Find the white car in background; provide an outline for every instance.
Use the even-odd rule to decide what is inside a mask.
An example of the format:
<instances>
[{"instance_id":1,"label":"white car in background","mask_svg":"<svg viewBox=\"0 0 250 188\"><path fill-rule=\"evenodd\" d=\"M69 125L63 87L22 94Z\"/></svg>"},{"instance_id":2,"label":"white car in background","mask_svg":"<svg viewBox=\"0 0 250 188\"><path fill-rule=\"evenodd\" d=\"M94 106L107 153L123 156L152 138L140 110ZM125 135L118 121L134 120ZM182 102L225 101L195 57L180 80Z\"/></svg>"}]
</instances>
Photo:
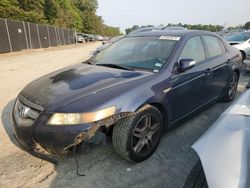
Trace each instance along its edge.
<instances>
[{"instance_id":1,"label":"white car in background","mask_svg":"<svg viewBox=\"0 0 250 188\"><path fill-rule=\"evenodd\" d=\"M99 41L104 41L105 40L103 36L99 35L96 35L96 39Z\"/></svg>"},{"instance_id":2,"label":"white car in background","mask_svg":"<svg viewBox=\"0 0 250 188\"><path fill-rule=\"evenodd\" d=\"M245 58L246 60L243 64L245 68L250 69L250 31L246 31L244 32L240 32L227 37L226 38L227 41L232 45L241 51L244 60Z\"/></svg>"},{"instance_id":3,"label":"white car in background","mask_svg":"<svg viewBox=\"0 0 250 188\"><path fill-rule=\"evenodd\" d=\"M201 136L193 145L192 147L197 153L200 159L192 169L185 183L184 188L250 188L250 89L248 89L225 111L209 129L206 133ZM246 87L250 88L250 81Z\"/></svg>"}]
</instances>

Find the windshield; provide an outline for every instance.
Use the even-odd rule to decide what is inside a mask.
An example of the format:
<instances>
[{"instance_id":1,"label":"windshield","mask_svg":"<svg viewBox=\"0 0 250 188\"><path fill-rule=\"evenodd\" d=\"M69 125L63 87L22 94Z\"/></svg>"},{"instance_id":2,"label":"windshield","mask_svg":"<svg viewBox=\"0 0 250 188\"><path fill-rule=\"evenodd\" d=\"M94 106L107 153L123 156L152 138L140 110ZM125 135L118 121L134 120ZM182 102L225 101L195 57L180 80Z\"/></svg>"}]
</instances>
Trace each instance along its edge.
<instances>
[{"instance_id":1,"label":"windshield","mask_svg":"<svg viewBox=\"0 0 250 188\"><path fill-rule=\"evenodd\" d=\"M238 33L233 35L226 38L227 41L241 41L242 42L247 40L250 39L250 32L245 32L241 33Z\"/></svg>"},{"instance_id":2,"label":"windshield","mask_svg":"<svg viewBox=\"0 0 250 188\"><path fill-rule=\"evenodd\" d=\"M90 60L96 64L113 64L125 66L133 68L146 69L151 71L158 72L169 57L171 53L177 42L178 41L171 40L161 39L161 37L135 37L131 38L125 38L115 43L99 53Z\"/></svg>"}]
</instances>

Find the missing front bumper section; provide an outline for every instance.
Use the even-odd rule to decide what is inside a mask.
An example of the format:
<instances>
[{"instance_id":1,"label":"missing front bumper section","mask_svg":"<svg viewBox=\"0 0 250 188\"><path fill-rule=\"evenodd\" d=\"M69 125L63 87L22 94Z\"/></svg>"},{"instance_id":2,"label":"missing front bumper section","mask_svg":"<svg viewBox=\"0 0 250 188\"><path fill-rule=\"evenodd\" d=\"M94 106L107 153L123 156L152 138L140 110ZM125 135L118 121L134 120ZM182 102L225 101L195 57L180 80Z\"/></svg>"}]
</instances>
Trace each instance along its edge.
<instances>
[{"instance_id":1,"label":"missing front bumper section","mask_svg":"<svg viewBox=\"0 0 250 188\"><path fill-rule=\"evenodd\" d=\"M113 116L109 118L93 123L91 127L86 131L79 132L73 139L73 142L65 147L59 148L61 147L55 148L50 145L39 143L39 141L34 139L32 139L31 143L28 142L24 144L22 144L22 139L19 141L18 137L14 134L16 140L21 149L27 152L36 157L57 165L61 159L62 159L67 156L72 152L74 147L79 146L83 143L87 143L85 144L91 143L95 144L106 143L106 133L104 133L103 129L107 128L107 129L113 125L118 121L123 118L133 115L135 113L121 113Z\"/></svg>"},{"instance_id":2,"label":"missing front bumper section","mask_svg":"<svg viewBox=\"0 0 250 188\"><path fill-rule=\"evenodd\" d=\"M68 153L69 149L77 145L78 145L84 141L88 140L89 139L94 136L96 132L100 129L100 126L96 124L97 125L92 126L87 132L80 132L75 138L74 143L71 144L64 148L63 154L67 155L66 154Z\"/></svg>"},{"instance_id":3,"label":"missing front bumper section","mask_svg":"<svg viewBox=\"0 0 250 188\"><path fill-rule=\"evenodd\" d=\"M55 165L59 164L58 163L58 159L54 156L50 155L51 154L40 153L36 150L30 149L32 148L27 148L21 143L20 142L17 138L15 134L14 133L14 137L18 144L18 145L20 148L21 149L27 152L35 157L36 157L49 162Z\"/></svg>"},{"instance_id":4,"label":"missing front bumper section","mask_svg":"<svg viewBox=\"0 0 250 188\"><path fill-rule=\"evenodd\" d=\"M70 148L71 148L82 143L83 142L85 142L92 138L92 137L96 135L97 131L102 127L104 126L107 128L108 128L113 125L118 121L123 118L133 115L135 114L131 112L126 112L124 113L120 113L103 120L101 120L95 123L93 123L93 126L86 132L80 132L75 138L74 143L71 144L64 148L64 154L67 154Z\"/></svg>"}]
</instances>

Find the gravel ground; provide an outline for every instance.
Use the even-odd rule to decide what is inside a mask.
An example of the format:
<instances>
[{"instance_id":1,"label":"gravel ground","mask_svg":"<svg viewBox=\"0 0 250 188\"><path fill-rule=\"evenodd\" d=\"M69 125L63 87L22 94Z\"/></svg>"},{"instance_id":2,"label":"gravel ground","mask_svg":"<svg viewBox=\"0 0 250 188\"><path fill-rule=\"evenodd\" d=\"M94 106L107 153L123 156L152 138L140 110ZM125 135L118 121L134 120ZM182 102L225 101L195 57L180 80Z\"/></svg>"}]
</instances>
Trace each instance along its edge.
<instances>
[{"instance_id":1,"label":"gravel ground","mask_svg":"<svg viewBox=\"0 0 250 188\"><path fill-rule=\"evenodd\" d=\"M13 100L20 90L29 82L43 75L63 67L78 63L90 56L90 52L94 50L100 43L93 43L74 46L43 50L29 51L0 55L0 86L1 90L0 97L0 110L2 122L0 122L0 187L82 187L86 188L101 187L141 187L145 188L150 187L180 188L182 187L189 172L198 159L197 155L190 147L212 124L218 117L230 104L226 103L218 103L182 124L165 133L157 150L153 156L147 160L141 163L135 164L130 163L121 158L114 152L110 138L105 146L92 146L88 147L78 155L79 165L79 171L87 176L81 177L76 175L76 167L74 158L69 158L62 161L56 166L36 158L17 148L10 140L7 134L11 134L12 130L10 126L10 112L13 105ZM247 74L241 77L238 94L243 91L249 78Z\"/></svg>"}]
</instances>

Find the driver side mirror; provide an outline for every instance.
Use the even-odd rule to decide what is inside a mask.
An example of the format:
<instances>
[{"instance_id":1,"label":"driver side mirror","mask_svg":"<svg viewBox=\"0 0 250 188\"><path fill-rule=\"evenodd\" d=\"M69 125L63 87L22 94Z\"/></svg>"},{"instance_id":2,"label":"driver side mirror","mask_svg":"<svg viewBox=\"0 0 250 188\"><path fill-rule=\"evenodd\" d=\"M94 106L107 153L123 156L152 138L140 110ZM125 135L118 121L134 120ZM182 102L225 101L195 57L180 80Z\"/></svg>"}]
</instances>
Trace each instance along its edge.
<instances>
[{"instance_id":1,"label":"driver side mirror","mask_svg":"<svg viewBox=\"0 0 250 188\"><path fill-rule=\"evenodd\" d=\"M189 69L193 68L196 64L196 61L192 59L181 59L178 64L178 71L180 72L184 72Z\"/></svg>"}]
</instances>

